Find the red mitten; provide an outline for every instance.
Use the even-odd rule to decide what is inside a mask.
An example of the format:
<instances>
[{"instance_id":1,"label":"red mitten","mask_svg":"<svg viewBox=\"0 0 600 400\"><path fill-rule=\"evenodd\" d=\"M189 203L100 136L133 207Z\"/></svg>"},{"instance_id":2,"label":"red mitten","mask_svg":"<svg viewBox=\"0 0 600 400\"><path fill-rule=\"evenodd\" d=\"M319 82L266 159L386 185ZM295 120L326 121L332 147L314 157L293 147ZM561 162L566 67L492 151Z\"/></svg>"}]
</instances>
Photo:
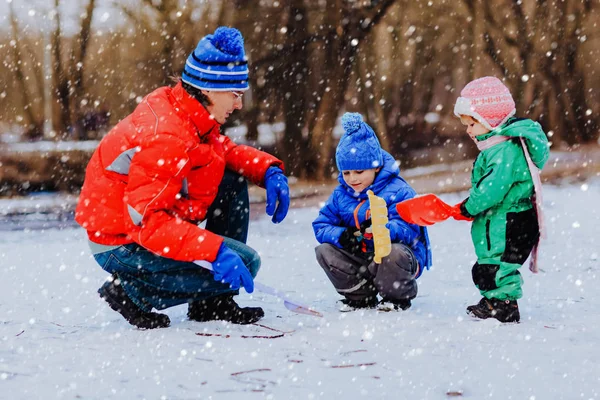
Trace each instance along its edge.
<instances>
[{"instance_id":1,"label":"red mitten","mask_svg":"<svg viewBox=\"0 0 600 400\"><path fill-rule=\"evenodd\" d=\"M461 211L461 205L465 202L461 202L452 207L452 216L455 220L464 221L473 221L474 218L463 215Z\"/></svg>"},{"instance_id":2,"label":"red mitten","mask_svg":"<svg viewBox=\"0 0 600 400\"><path fill-rule=\"evenodd\" d=\"M407 222L423 226L432 225L438 222L441 222L453 215L453 208L433 194L429 194L404 201L397 204L396 207L397 211L401 218Z\"/></svg>"}]
</instances>

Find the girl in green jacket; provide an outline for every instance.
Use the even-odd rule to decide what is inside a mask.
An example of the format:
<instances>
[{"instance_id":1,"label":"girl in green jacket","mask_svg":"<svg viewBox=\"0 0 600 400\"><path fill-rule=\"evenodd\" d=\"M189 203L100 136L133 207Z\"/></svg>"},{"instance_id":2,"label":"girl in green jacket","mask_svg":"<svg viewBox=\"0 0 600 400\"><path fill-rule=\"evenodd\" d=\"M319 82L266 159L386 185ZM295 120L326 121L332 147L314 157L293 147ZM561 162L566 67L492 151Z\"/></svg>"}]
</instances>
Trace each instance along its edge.
<instances>
[{"instance_id":1,"label":"girl in green jacket","mask_svg":"<svg viewBox=\"0 0 600 400\"><path fill-rule=\"evenodd\" d=\"M532 271L537 272L535 264L537 245L543 226L539 173L549 157L548 141L539 124L531 120L514 118L515 104L509 91L500 80L494 77L485 77L470 82L462 91L453 111L467 128L467 132L481 151L474 164L471 181L472 185L468 198L459 205L460 214L464 217L473 219L471 233L477 258L472 270L473 281L483 297L478 304L469 306L466 311L472 316L483 319L494 318L502 322L518 322L520 318L517 300L522 297L522 277L518 270L532 253Z\"/></svg>"}]
</instances>

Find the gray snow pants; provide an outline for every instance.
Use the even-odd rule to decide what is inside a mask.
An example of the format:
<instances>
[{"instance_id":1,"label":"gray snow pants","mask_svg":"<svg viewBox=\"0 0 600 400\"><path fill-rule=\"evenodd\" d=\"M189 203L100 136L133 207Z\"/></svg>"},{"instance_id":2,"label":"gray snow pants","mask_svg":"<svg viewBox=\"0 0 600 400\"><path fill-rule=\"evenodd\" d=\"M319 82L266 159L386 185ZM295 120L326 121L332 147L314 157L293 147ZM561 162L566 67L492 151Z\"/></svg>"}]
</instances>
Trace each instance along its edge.
<instances>
[{"instance_id":1,"label":"gray snow pants","mask_svg":"<svg viewBox=\"0 0 600 400\"><path fill-rule=\"evenodd\" d=\"M390 255L383 258L381 265L354 255L331 244L321 244L315 248L317 260L338 292L350 300L361 300L371 297L375 297L378 293L385 299L412 299L416 297L418 288L415 277L418 270L418 263L411 249L403 244L399 243L393 243Z\"/></svg>"}]
</instances>

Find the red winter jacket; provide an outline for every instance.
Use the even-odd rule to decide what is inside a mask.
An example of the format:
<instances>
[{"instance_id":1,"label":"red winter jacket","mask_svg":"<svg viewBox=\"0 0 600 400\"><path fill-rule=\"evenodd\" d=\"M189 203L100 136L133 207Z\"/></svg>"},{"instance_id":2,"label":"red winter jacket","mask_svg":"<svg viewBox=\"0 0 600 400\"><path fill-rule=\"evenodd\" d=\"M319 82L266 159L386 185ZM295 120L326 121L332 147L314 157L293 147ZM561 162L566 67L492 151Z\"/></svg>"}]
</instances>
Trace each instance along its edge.
<instances>
[{"instance_id":1,"label":"red winter jacket","mask_svg":"<svg viewBox=\"0 0 600 400\"><path fill-rule=\"evenodd\" d=\"M263 179L267 169L274 165L283 168L281 160L249 146L237 145L219 133L219 125L202 105L192 97L179 84L174 87L162 87L148 95L132 113L118 124L103 138L87 166L85 180L76 210L75 220L87 230L90 241L106 245L119 245L134 242L161 256L183 261L205 260L213 262L222 242L221 237L199 227L194 223L205 219L208 208L215 199L225 168L238 172L257 185L264 187Z\"/></svg>"}]
</instances>

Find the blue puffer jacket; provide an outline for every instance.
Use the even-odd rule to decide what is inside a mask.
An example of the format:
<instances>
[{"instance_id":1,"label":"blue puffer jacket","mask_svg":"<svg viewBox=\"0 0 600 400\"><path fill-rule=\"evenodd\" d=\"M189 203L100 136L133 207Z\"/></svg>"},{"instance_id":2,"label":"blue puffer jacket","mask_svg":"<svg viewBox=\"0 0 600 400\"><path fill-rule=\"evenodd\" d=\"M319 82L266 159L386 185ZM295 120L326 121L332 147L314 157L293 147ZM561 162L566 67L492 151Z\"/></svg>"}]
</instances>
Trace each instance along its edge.
<instances>
[{"instance_id":1,"label":"blue puffer jacket","mask_svg":"<svg viewBox=\"0 0 600 400\"><path fill-rule=\"evenodd\" d=\"M355 210L359 226L367 217L367 211L370 207L367 191L371 190L378 196L383 198L387 202L390 233L392 242L396 243L400 242L412 248L420 266L418 276L420 276L424 265L427 270L431 265L431 248L426 228L408 223L401 219L396 210L395 204L407 199L415 197L416 193L412 188L400 175L400 169L392 156L383 150L384 165L377 175L372 185L358 194L345 183L341 171L338 178L339 184L331 195L313 223L313 227L316 238L320 243L329 243L341 248L339 241L340 236L347 227L357 227L355 220Z\"/></svg>"}]
</instances>

